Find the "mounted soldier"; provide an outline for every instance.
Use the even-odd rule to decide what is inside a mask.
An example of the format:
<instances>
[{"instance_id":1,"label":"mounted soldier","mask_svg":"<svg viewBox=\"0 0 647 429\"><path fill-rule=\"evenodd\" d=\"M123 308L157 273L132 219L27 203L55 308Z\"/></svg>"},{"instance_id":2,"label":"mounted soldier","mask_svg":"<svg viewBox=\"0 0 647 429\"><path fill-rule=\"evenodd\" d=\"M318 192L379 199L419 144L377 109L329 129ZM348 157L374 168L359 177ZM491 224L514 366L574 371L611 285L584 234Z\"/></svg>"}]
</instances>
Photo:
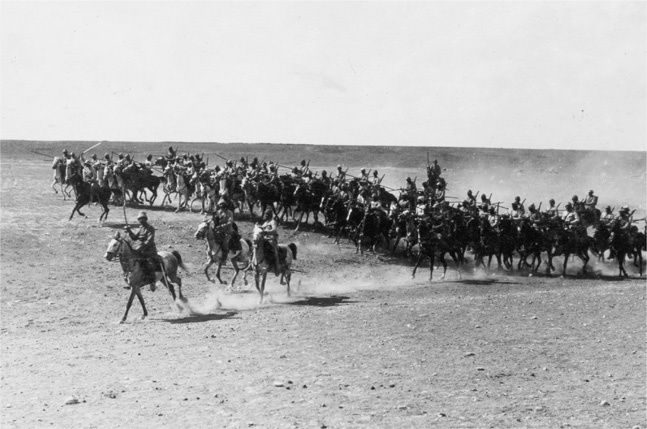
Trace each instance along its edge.
<instances>
[{"instance_id":1,"label":"mounted soldier","mask_svg":"<svg viewBox=\"0 0 647 429\"><path fill-rule=\"evenodd\" d=\"M609 205L605 209L605 213L601 216L600 221L601 222L608 225L609 224L615 219L615 214L614 216L613 211Z\"/></svg>"},{"instance_id":2,"label":"mounted soldier","mask_svg":"<svg viewBox=\"0 0 647 429\"><path fill-rule=\"evenodd\" d=\"M515 203L517 204L517 208L522 216L525 214L525 208L519 196L516 196L515 199Z\"/></svg>"},{"instance_id":3,"label":"mounted soldier","mask_svg":"<svg viewBox=\"0 0 647 429\"><path fill-rule=\"evenodd\" d=\"M531 204L528 209L529 211L528 216L527 216L530 221L535 229L539 229L540 224L542 220L542 218L541 214L536 208L534 204Z\"/></svg>"},{"instance_id":4,"label":"mounted soldier","mask_svg":"<svg viewBox=\"0 0 647 429\"><path fill-rule=\"evenodd\" d=\"M566 211L562 214L562 219L565 225L568 229L572 229L572 227L579 225L580 221L579 215L577 213L574 209L573 205L571 203L567 203L565 207Z\"/></svg>"},{"instance_id":5,"label":"mounted soldier","mask_svg":"<svg viewBox=\"0 0 647 429\"><path fill-rule=\"evenodd\" d=\"M627 232L630 230L633 220L632 213L629 212L629 207L627 206L623 206L620 210L617 219L620 223L620 225L621 229Z\"/></svg>"},{"instance_id":6,"label":"mounted soldier","mask_svg":"<svg viewBox=\"0 0 647 429\"><path fill-rule=\"evenodd\" d=\"M216 212L213 215L213 226L215 231L221 233L223 237L222 246L223 255L228 255L230 242L232 241L234 230L234 217L233 212L229 209L228 204L225 198L221 198L218 203ZM234 250L240 251L240 249L231 249Z\"/></svg>"},{"instance_id":7,"label":"mounted soldier","mask_svg":"<svg viewBox=\"0 0 647 429\"><path fill-rule=\"evenodd\" d=\"M150 284L151 291L155 291L155 272L157 268L159 259L155 242L155 230L153 226L149 224L146 211L142 211L137 215L140 226L135 234L128 225L123 228L133 242L132 246L141 265L142 270L144 274L144 284ZM130 287L126 287L128 290Z\"/></svg>"},{"instance_id":8,"label":"mounted soldier","mask_svg":"<svg viewBox=\"0 0 647 429\"><path fill-rule=\"evenodd\" d=\"M271 243L273 250L276 263L275 266L275 275L280 275L280 261L278 247L278 222L271 209L267 209L263 217L264 222L260 227L263 232L263 236ZM256 265L259 261L255 261Z\"/></svg>"},{"instance_id":9,"label":"mounted soldier","mask_svg":"<svg viewBox=\"0 0 647 429\"><path fill-rule=\"evenodd\" d=\"M544 213L547 218L550 219L558 218L559 217L559 213L557 208L555 205L555 200L550 198L549 203L549 207Z\"/></svg>"},{"instance_id":10,"label":"mounted soldier","mask_svg":"<svg viewBox=\"0 0 647 429\"><path fill-rule=\"evenodd\" d=\"M595 211L598 200L598 196L595 196L593 190L590 190L587 196L584 201L584 205L585 209L586 209L593 212Z\"/></svg>"}]
</instances>

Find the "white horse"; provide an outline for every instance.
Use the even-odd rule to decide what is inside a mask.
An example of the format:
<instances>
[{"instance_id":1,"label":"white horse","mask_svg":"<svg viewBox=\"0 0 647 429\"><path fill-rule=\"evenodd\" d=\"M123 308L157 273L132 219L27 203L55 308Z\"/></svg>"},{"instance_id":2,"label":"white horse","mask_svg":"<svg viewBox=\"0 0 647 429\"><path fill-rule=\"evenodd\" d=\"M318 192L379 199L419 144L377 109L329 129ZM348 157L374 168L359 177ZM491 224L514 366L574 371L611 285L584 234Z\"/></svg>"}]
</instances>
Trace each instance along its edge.
<instances>
[{"instance_id":1,"label":"white horse","mask_svg":"<svg viewBox=\"0 0 647 429\"><path fill-rule=\"evenodd\" d=\"M59 183L64 201L68 198L67 197L71 198L71 194L66 190L71 187L63 178L62 170L66 170L66 164L64 159L58 157L54 157L52 168L54 170L53 181L51 185L52 189L58 194L58 190L54 186Z\"/></svg>"},{"instance_id":2,"label":"white horse","mask_svg":"<svg viewBox=\"0 0 647 429\"><path fill-rule=\"evenodd\" d=\"M131 293L127 305L126 311L120 323L125 322L134 297L137 296L142 307L143 311L142 319L146 318L148 315L140 288L151 282L145 278L140 261L129 242L116 233L113 239L109 242L105 257L109 261L116 257L119 259L123 271L124 279L131 289ZM178 266L186 271L179 252L174 250L173 252L163 251L157 252L162 264L159 271L155 270L155 275L154 282L150 289L154 291L154 284L158 281L162 282L168 289L172 296L176 307L180 308L177 302L178 298L181 301L186 301L181 292L182 281L177 275ZM178 297L176 296L172 282L178 284Z\"/></svg>"},{"instance_id":3,"label":"white horse","mask_svg":"<svg viewBox=\"0 0 647 429\"><path fill-rule=\"evenodd\" d=\"M283 244L278 244L279 261L275 261L274 251L271 244L265 236L265 232L259 225L255 225L252 240L254 253L252 260L252 265L255 272L255 284L260 296L260 303L263 302L264 289L268 270L273 270L278 262L280 275L280 284L287 284L287 295L290 296L291 265L293 261L297 259L297 246L293 242L287 245Z\"/></svg>"},{"instance_id":4,"label":"white horse","mask_svg":"<svg viewBox=\"0 0 647 429\"><path fill-rule=\"evenodd\" d=\"M167 199L170 205L172 198L172 193L178 193L178 207L175 212L179 212L182 208L186 208L188 207L191 212L191 208L189 204L189 200L191 192L181 171L177 171L169 166L165 169L163 174L166 179L166 183L163 188L165 194L161 205L164 206ZM184 202L182 201L184 196Z\"/></svg>"},{"instance_id":5,"label":"white horse","mask_svg":"<svg viewBox=\"0 0 647 429\"><path fill-rule=\"evenodd\" d=\"M243 277L244 285L248 284L246 277L247 273L251 268L251 259L252 254L251 249L252 243L248 240L240 238L241 251L235 253L230 249L226 258L223 257L222 246L224 235L220 232L214 230L212 221L210 220L199 224L198 228L195 234L195 239L202 239L206 238L206 251L209 259L205 265L204 271L208 281L215 282L208 276L208 270L215 262L217 265L216 277L221 284L227 284L227 282L222 280L220 276L220 269L227 259L231 262L235 272L230 284L229 288L235 290L235 281L241 269L238 264L242 264Z\"/></svg>"}]
</instances>

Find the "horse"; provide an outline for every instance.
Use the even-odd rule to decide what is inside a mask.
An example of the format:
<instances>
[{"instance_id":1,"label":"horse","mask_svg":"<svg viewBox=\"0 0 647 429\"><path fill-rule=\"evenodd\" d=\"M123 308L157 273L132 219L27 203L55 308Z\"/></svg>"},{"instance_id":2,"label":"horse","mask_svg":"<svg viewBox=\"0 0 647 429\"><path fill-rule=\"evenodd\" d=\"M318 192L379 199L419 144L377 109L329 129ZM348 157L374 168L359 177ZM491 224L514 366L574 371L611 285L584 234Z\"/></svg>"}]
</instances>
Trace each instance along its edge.
<instances>
[{"instance_id":1,"label":"horse","mask_svg":"<svg viewBox=\"0 0 647 429\"><path fill-rule=\"evenodd\" d=\"M634 246L632 242L632 238L628 231L623 230L620 221L617 220L612 223L610 231L611 235L609 246L614 255L619 267L619 277L628 277L628 274L624 266L625 258L628 256L633 257L634 253ZM640 269L640 274L642 277L642 262L641 260Z\"/></svg>"},{"instance_id":2,"label":"horse","mask_svg":"<svg viewBox=\"0 0 647 429\"><path fill-rule=\"evenodd\" d=\"M243 280L245 285L249 284L246 279L247 272L251 268L252 244L250 240L240 238L241 251L235 253L230 250L227 255L223 258L222 245L224 237L221 231L214 230L212 221L208 220L199 224L198 228L195 234L196 239L206 239L206 249L208 260L205 265L204 272L209 282L216 282L209 277L208 270L215 262L217 265L216 277L221 284L227 284L227 282L222 280L220 276L220 271L223 264L227 259L232 263L235 273L231 281L230 288L234 289L236 279L241 269L238 265L239 262L245 266L242 268L243 274Z\"/></svg>"},{"instance_id":3,"label":"horse","mask_svg":"<svg viewBox=\"0 0 647 429\"><path fill-rule=\"evenodd\" d=\"M117 256L120 261L126 283L130 286L131 290L125 313L120 323L124 323L135 296L137 296L143 310L143 314L142 319L145 319L148 315L140 288L148 283L146 278L145 278L141 263L130 243L126 240L117 232L114 237L109 243L105 256L106 260L110 261ZM186 271L180 253L174 250L173 252L163 251L157 252L162 264L159 271L156 268L154 282L160 281L167 287L172 296L176 307L179 307L173 285L171 281L178 285L178 296L181 301L186 301L182 294L181 289L182 284L181 280L177 275L178 266ZM154 290L154 283L150 290Z\"/></svg>"},{"instance_id":4,"label":"horse","mask_svg":"<svg viewBox=\"0 0 647 429\"><path fill-rule=\"evenodd\" d=\"M131 202L140 203L138 195L140 192L144 195L144 199L152 206L157 196L157 190L161 182L160 177L154 175L150 172L147 172L140 168L136 164L132 164L123 169L122 176L126 185L127 189L131 191ZM146 194L146 190L150 191L152 195L149 198Z\"/></svg>"},{"instance_id":5,"label":"horse","mask_svg":"<svg viewBox=\"0 0 647 429\"><path fill-rule=\"evenodd\" d=\"M265 284L268 270L276 271L277 262L279 266L280 278L280 284L287 284L287 295L290 296L291 265L293 260L297 260L297 247L295 243L286 244L278 244L279 261L275 261L274 252L272 248L272 244L266 239L264 231L259 225L255 225L252 238L253 252L252 264L255 274L255 284L260 296L260 303L262 303L265 288Z\"/></svg>"},{"instance_id":6,"label":"horse","mask_svg":"<svg viewBox=\"0 0 647 429\"><path fill-rule=\"evenodd\" d=\"M362 244L365 237L370 238L369 247L374 253L380 241L386 242L388 247L388 239L391 226L391 222L385 212L379 209L366 209L362 204L357 204L349 209L347 221L351 228L351 237L356 247L355 254L359 253L363 254L363 250Z\"/></svg>"},{"instance_id":7,"label":"horse","mask_svg":"<svg viewBox=\"0 0 647 429\"><path fill-rule=\"evenodd\" d=\"M99 222L105 221L110 210L108 205L112 192L109 188L86 182L84 182L80 175L76 174L69 178L69 180L76 193L76 203L69 218L70 222L71 221L75 212L78 212L80 216L88 217L80 211L80 208L92 202L97 202L102 206L103 210L99 218Z\"/></svg>"},{"instance_id":8,"label":"horse","mask_svg":"<svg viewBox=\"0 0 647 429\"><path fill-rule=\"evenodd\" d=\"M431 219L427 218L417 222L417 234L419 238L418 246L419 248L418 257L412 273L412 279L415 278L416 271L425 256L430 259L430 274L429 281L432 281L434 265L434 260L437 254L444 268L441 280L445 278L447 268L447 264L444 257L448 252L455 263L459 278L461 278L460 264L461 262L456 248L450 244L449 238L444 232L436 232L435 229L439 227L441 231L444 229L439 225L433 225Z\"/></svg>"},{"instance_id":9,"label":"horse","mask_svg":"<svg viewBox=\"0 0 647 429\"><path fill-rule=\"evenodd\" d=\"M164 170L164 176L166 179L166 183L164 187L165 196L162 201L162 205L163 207L168 197L169 204L171 201L171 194L176 193L178 194L178 207L175 212L179 212L182 208L186 208L188 207L191 212L191 208L189 204L189 199L195 190L195 186L187 182L185 176L179 168L173 168L169 166ZM184 204L182 202L184 196Z\"/></svg>"},{"instance_id":10,"label":"horse","mask_svg":"<svg viewBox=\"0 0 647 429\"><path fill-rule=\"evenodd\" d=\"M542 262L541 255L542 251L549 251L551 246L548 246L541 230L534 227L531 223L528 218L524 218L520 224L519 238L517 248L520 258L517 267L519 270L523 266L531 268L529 276L537 273ZM528 255L532 255L532 260L530 264L528 264L527 259ZM535 266L535 261L538 264Z\"/></svg>"},{"instance_id":11,"label":"horse","mask_svg":"<svg viewBox=\"0 0 647 429\"><path fill-rule=\"evenodd\" d=\"M329 238L336 234L335 244L339 244L342 231L344 230L347 224L348 210L348 203L336 196L331 196L325 203L323 210L326 221L325 227L332 227L329 234Z\"/></svg>"},{"instance_id":12,"label":"horse","mask_svg":"<svg viewBox=\"0 0 647 429\"><path fill-rule=\"evenodd\" d=\"M564 255L563 269L561 277L565 277L568 260L571 255L575 255L581 259L583 263L582 271L583 275L587 274L586 270L589 260L588 251L593 243L593 239L588 236L585 229L577 230L573 229L571 230L565 229L562 219L556 218L551 224L547 232L547 237L550 241L551 250L548 253L548 258L549 270L556 270L552 263L553 256Z\"/></svg>"},{"instance_id":13,"label":"horse","mask_svg":"<svg viewBox=\"0 0 647 429\"><path fill-rule=\"evenodd\" d=\"M66 164L64 159L58 157L54 157L52 168L54 170L53 181L51 185L52 189L58 194L58 191L55 187L56 184L60 185L61 191L64 201L68 198L67 197L71 198L71 194L67 190L71 185L66 182L65 174L66 170Z\"/></svg>"},{"instance_id":14,"label":"horse","mask_svg":"<svg viewBox=\"0 0 647 429\"><path fill-rule=\"evenodd\" d=\"M313 215L315 225L319 224L318 216L320 209L320 204L324 196L326 189L324 184L318 181L316 182L312 181L309 186L303 182L296 186L293 194L296 205L293 216L293 220L296 220L294 215L299 211L300 214L295 231L299 229L304 213L306 216L305 223L307 224L311 212Z\"/></svg>"}]
</instances>

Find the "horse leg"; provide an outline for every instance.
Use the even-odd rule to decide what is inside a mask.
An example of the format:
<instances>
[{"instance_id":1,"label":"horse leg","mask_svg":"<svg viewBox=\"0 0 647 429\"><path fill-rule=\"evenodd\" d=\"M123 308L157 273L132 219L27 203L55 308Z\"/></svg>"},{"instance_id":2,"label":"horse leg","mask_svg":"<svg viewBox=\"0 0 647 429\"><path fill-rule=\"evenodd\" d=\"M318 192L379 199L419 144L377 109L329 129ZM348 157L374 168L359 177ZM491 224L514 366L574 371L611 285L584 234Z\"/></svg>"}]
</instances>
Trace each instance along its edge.
<instances>
[{"instance_id":1,"label":"horse leg","mask_svg":"<svg viewBox=\"0 0 647 429\"><path fill-rule=\"evenodd\" d=\"M209 258L205 265L204 272L206 277L209 282L215 283L215 281L210 278L208 272L208 270L214 262L212 258L210 256Z\"/></svg>"},{"instance_id":2,"label":"horse leg","mask_svg":"<svg viewBox=\"0 0 647 429\"><path fill-rule=\"evenodd\" d=\"M230 283L230 289L233 290L234 290L235 286L235 282L238 275L240 271L240 269L238 266L237 262L233 259L230 260L234 269L234 275L231 280Z\"/></svg>"},{"instance_id":3,"label":"horse leg","mask_svg":"<svg viewBox=\"0 0 647 429\"><path fill-rule=\"evenodd\" d=\"M286 269L284 274L285 280L286 286L287 284L287 296L290 297L291 293L290 289L290 285L291 273L289 269Z\"/></svg>"},{"instance_id":4,"label":"horse leg","mask_svg":"<svg viewBox=\"0 0 647 429\"><path fill-rule=\"evenodd\" d=\"M430 259L430 273L429 282L432 282L433 273L434 267L435 253L436 252L432 250L430 253L429 257Z\"/></svg>"},{"instance_id":5,"label":"horse leg","mask_svg":"<svg viewBox=\"0 0 647 429\"><path fill-rule=\"evenodd\" d=\"M563 266L562 277L565 277L566 268L567 266L568 260L570 256L570 254L568 253L564 253L564 259Z\"/></svg>"},{"instance_id":6,"label":"horse leg","mask_svg":"<svg viewBox=\"0 0 647 429\"><path fill-rule=\"evenodd\" d=\"M444 257L444 252L442 252L439 256L439 258L443 266L443 273L440 279L440 280L444 280L446 275L447 265L447 264Z\"/></svg>"},{"instance_id":7,"label":"horse leg","mask_svg":"<svg viewBox=\"0 0 647 429\"><path fill-rule=\"evenodd\" d=\"M304 213L302 212L301 212L295 230L296 231L298 230L301 223L302 219Z\"/></svg>"},{"instance_id":8,"label":"horse leg","mask_svg":"<svg viewBox=\"0 0 647 429\"><path fill-rule=\"evenodd\" d=\"M227 282L222 280L220 276L220 272L224 261L222 260L224 259L220 259L219 261L218 259L218 265L216 273L216 277L222 286L227 284Z\"/></svg>"},{"instance_id":9,"label":"horse leg","mask_svg":"<svg viewBox=\"0 0 647 429\"><path fill-rule=\"evenodd\" d=\"M412 273L412 279L415 279L415 274L417 269L420 265L423 257L422 248L421 251L420 251L415 265Z\"/></svg>"},{"instance_id":10,"label":"horse leg","mask_svg":"<svg viewBox=\"0 0 647 429\"><path fill-rule=\"evenodd\" d=\"M131 291L127 305L125 313L120 322L120 323L124 323L126 321L129 310L131 307L135 296L137 296L143 310L142 320L146 318L148 314L139 286L132 286Z\"/></svg>"}]
</instances>

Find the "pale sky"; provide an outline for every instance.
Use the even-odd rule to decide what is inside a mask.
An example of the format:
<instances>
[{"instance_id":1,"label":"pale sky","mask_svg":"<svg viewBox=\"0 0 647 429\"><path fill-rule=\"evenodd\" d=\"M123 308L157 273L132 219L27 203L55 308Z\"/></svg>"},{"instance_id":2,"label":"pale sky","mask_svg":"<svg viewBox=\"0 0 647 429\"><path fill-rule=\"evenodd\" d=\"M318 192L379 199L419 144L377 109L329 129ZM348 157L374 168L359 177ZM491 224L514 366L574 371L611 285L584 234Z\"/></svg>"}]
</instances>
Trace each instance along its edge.
<instances>
[{"instance_id":1,"label":"pale sky","mask_svg":"<svg viewBox=\"0 0 647 429\"><path fill-rule=\"evenodd\" d=\"M1 2L0 139L305 143L309 144L447 146L568 149L646 150L647 3L643 2L63 2Z\"/></svg>"}]
</instances>

